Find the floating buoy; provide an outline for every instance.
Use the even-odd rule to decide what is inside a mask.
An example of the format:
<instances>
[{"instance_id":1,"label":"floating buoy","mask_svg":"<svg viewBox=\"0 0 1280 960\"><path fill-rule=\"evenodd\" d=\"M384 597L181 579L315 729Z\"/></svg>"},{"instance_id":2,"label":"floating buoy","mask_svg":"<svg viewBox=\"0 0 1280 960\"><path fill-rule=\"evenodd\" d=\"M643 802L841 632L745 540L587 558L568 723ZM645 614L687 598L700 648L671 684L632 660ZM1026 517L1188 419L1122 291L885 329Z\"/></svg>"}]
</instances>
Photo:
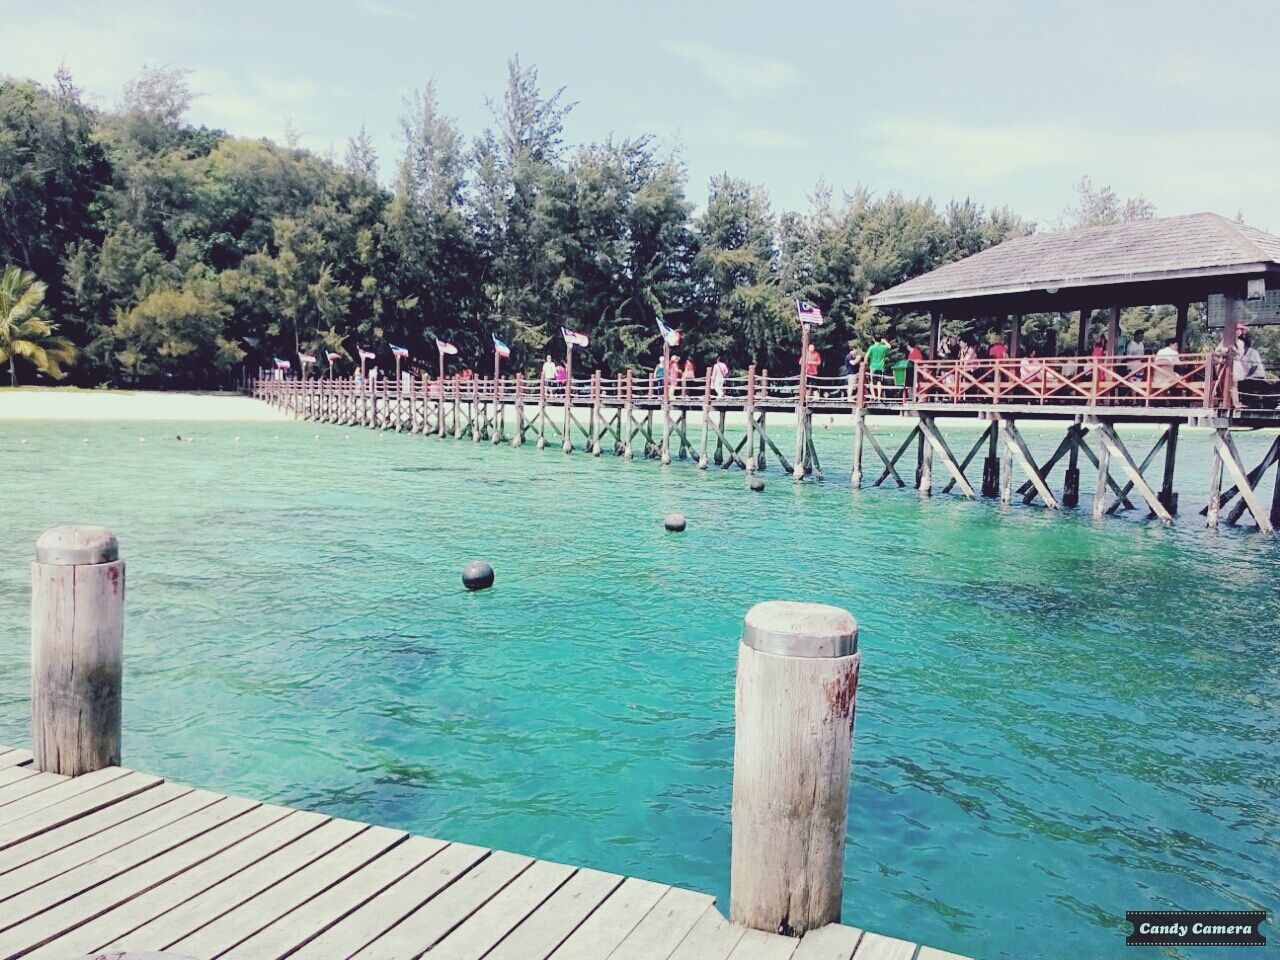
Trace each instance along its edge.
<instances>
[{"instance_id":1,"label":"floating buoy","mask_svg":"<svg viewBox=\"0 0 1280 960\"><path fill-rule=\"evenodd\" d=\"M762 492L765 488L765 484L763 480L758 477L752 477L749 483L750 489L755 492Z\"/></svg>"},{"instance_id":2,"label":"floating buoy","mask_svg":"<svg viewBox=\"0 0 1280 960\"><path fill-rule=\"evenodd\" d=\"M683 514L677 513L673 513L666 516L664 520L664 525L667 531L674 532L683 532L686 527L686 519Z\"/></svg>"},{"instance_id":3,"label":"floating buoy","mask_svg":"<svg viewBox=\"0 0 1280 960\"><path fill-rule=\"evenodd\" d=\"M23 445L29 444L27 439L23 439L19 442Z\"/></svg>"},{"instance_id":4,"label":"floating buoy","mask_svg":"<svg viewBox=\"0 0 1280 960\"><path fill-rule=\"evenodd\" d=\"M240 437L238 435L234 437L234 442L238 442L240 441Z\"/></svg>"},{"instance_id":5,"label":"floating buoy","mask_svg":"<svg viewBox=\"0 0 1280 960\"><path fill-rule=\"evenodd\" d=\"M467 564L462 573L463 584L468 591L476 591L489 588L493 585L495 577L493 569L487 562L476 560Z\"/></svg>"},{"instance_id":6,"label":"floating buoy","mask_svg":"<svg viewBox=\"0 0 1280 960\"><path fill-rule=\"evenodd\" d=\"M314 435L314 440L320 440L320 435L316 434L318 435Z\"/></svg>"}]
</instances>

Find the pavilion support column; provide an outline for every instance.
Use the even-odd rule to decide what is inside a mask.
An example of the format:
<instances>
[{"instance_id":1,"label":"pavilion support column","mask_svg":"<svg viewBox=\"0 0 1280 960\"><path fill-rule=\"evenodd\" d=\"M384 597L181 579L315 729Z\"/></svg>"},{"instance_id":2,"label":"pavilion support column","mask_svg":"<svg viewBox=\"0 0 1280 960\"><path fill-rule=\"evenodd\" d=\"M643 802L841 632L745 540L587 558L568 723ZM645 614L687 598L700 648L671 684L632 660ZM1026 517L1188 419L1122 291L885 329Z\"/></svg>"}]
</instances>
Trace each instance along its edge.
<instances>
[{"instance_id":1,"label":"pavilion support column","mask_svg":"<svg viewBox=\"0 0 1280 960\"><path fill-rule=\"evenodd\" d=\"M1067 454L1068 462L1064 477L1062 503L1064 507L1074 508L1079 505L1080 471L1078 465L1079 454L1080 430L1079 422L1074 422L1068 428L1068 449Z\"/></svg>"},{"instance_id":2,"label":"pavilion support column","mask_svg":"<svg viewBox=\"0 0 1280 960\"><path fill-rule=\"evenodd\" d=\"M1107 335L1107 352L1109 356L1118 356L1118 352L1117 347L1119 335L1120 313L1120 306L1114 305L1109 308Z\"/></svg>"},{"instance_id":3,"label":"pavilion support column","mask_svg":"<svg viewBox=\"0 0 1280 960\"><path fill-rule=\"evenodd\" d=\"M1227 294L1224 298L1225 317L1221 342L1225 352L1223 363L1223 382L1222 393L1218 401L1220 407L1239 407L1237 385L1234 380L1234 358L1236 354L1237 334L1241 313L1241 299Z\"/></svg>"},{"instance_id":4,"label":"pavilion support column","mask_svg":"<svg viewBox=\"0 0 1280 960\"><path fill-rule=\"evenodd\" d=\"M1021 356L1022 352L1021 342L1022 336L1023 314L1014 314L1011 319L1009 353L1010 357L1015 358Z\"/></svg>"},{"instance_id":5,"label":"pavilion support column","mask_svg":"<svg viewBox=\"0 0 1280 960\"><path fill-rule=\"evenodd\" d=\"M999 466L998 461L998 429L994 423L989 431L988 452L984 460L981 490L983 496L993 498L998 495Z\"/></svg>"},{"instance_id":6,"label":"pavilion support column","mask_svg":"<svg viewBox=\"0 0 1280 960\"><path fill-rule=\"evenodd\" d=\"M1176 306L1177 311L1175 332L1176 346L1180 353L1184 350L1188 317L1188 303L1181 303Z\"/></svg>"},{"instance_id":7,"label":"pavilion support column","mask_svg":"<svg viewBox=\"0 0 1280 960\"><path fill-rule=\"evenodd\" d=\"M1092 310L1088 308L1082 308L1079 312L1079 318L1077 335L1076 356L1087 356L1089 347L1088 339Z\"/></svg>"},{"instance_id":8,"label":"pavilion support column","mask_svg":"<svg viewBox=\"0 0 1280 960\"><path fill-rule=\"evenodd\" d=\"M1171 515L1176 515L1178 507L1178 496L1174 489L1174 476L1176 461L1176 452L1179 430L1179 423L1170 423L1167 429L1164 462L1161 487L1158 496L1160 502Z\"/></svg>"},{"instance_id":9,"label":"pavilion support column","mask_svg":"<svg viewBox=\"0 0 1280 960\"><path fill-rule=\"evenodd\" d=\"M1012 494L1013 452L1010 436L1011 421L1002 416L997 420L999 440L999 492L1001 503L1010 505Z\"/></svg>"},{"instance_id":10,"label":"pavilion support column","mask_svg":"<svg viewBox=\"0 0 1280 960\"><path fill-rule=\"evenodd\" d=\"M941 312L935 309L930 313L930 324L928 354L929 358L937 361L940 342Z\"/></svg>"}]
</instances>

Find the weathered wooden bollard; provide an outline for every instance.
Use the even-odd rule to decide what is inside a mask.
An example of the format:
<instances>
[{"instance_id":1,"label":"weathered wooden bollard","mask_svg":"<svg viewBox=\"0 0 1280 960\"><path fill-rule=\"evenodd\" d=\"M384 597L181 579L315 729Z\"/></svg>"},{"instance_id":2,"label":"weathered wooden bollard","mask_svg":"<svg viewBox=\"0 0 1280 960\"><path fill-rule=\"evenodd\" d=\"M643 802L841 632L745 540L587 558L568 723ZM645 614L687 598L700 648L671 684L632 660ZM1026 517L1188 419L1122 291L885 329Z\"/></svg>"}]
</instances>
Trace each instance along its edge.
<instances>
[{"instance_id":1,"label":"weathered wooden bollard","mask_svg":"<svg viewBox=\"0 0 1280 960\"><path fill-rule=\"evenodd\" d=\"M820 604L773 601L756 604L746 615L739 655L736 688L730 909L733 922L770 932L794 935L840 920L854 713L860 661L856 619L843 609Z\"/></svg>"},{"instance_id":2,"label":"weathered wooden bollard","mask_svg":"<svg viewBox=\"0 0 1280 960\"><path fill-rule=\"evenodd\" d=\"M117 538L108 530L99 526L69 525L52 528L39 537L32 573L31 633L32 637L32 737L35 768L69 777L120 764L121 755L121 698L125 564L118 557Z\"/></svg>"}]
</instances>

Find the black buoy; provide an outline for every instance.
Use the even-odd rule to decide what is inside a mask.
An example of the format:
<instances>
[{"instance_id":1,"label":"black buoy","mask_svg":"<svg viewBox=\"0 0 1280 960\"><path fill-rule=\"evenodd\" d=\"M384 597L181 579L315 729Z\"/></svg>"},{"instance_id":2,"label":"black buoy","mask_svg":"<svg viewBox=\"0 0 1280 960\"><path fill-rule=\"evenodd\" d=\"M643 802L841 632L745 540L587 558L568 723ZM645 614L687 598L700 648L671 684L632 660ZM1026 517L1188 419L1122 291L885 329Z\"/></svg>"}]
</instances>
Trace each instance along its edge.
<instances>
[{"instance_id":1,"label":"black buoy","mask_svg":"<svg viewBox=\"0 0 1280 960\"><path fill-rule=\"evenodd\" d=\"M749 482L749 488L755 492L762 492L765 488L765 484L763 480L758 477L753 476Z\"/></svg>"},{"instance_id":2,"label":"black buoy","mask_svg":"<svg viewBox=\"0 0 1280 960\"><path fill-rule=\"evenodd\" d=\"M686 520L683 514L677 513L673 513L666 516L664 520L664 525L667 531L674 532L683 532L686 527Z\"/></svg>"},{"instance_id":3,"label":"black buoy","mask_svg":"<svg viewBox=\"0 0 1280 960\"><path fill-rule=\"evenodd\" d=\"M494 584L495 575L492 567L484 561L476 560L468 564L464 569L462 575L462 581L467 590L474 591L490 588Z\"/></svg>"}]
</instances>

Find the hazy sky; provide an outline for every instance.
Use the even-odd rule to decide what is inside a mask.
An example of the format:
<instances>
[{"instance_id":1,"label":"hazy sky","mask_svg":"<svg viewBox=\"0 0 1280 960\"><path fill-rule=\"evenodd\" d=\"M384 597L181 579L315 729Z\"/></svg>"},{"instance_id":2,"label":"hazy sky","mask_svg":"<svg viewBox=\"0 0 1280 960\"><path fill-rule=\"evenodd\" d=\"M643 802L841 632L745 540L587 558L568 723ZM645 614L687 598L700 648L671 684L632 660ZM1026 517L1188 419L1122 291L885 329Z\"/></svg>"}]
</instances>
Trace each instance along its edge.
<instances>
[{"instance_id":1,"label":"hazy sky","mask_svg":"<svg viewBox=\"0 0 1280 960\"><path fill-rule=\"evenodd\" d=\"M124 82L144 64L186 66L199 96L189 118L242 135L282 139L289 120L310 149L338 151L364 123L390 172L398 151L397 121L405 94L434 79L442 107L472 136L487 122L486 97L500 95L510 55L538 66L546 91L562 86L576 106L565 131L571 142L650 133L679 148L689 170L691 198L701 200L709 176L725 171L766 185L777 209L801 208L816 181L946 199L969 196L1050 224L1072 200L1072 186L1084 173L1125 195L1144 194L1163 215L1210 209L1280 233L1280 8L1265 0L1057 2L988 0L845 2L698 0L615 3L353 0L62 2L1 0L0 72L49 80L61 61L103 106L118 102Z\"/></svg>"}]
</instances>

